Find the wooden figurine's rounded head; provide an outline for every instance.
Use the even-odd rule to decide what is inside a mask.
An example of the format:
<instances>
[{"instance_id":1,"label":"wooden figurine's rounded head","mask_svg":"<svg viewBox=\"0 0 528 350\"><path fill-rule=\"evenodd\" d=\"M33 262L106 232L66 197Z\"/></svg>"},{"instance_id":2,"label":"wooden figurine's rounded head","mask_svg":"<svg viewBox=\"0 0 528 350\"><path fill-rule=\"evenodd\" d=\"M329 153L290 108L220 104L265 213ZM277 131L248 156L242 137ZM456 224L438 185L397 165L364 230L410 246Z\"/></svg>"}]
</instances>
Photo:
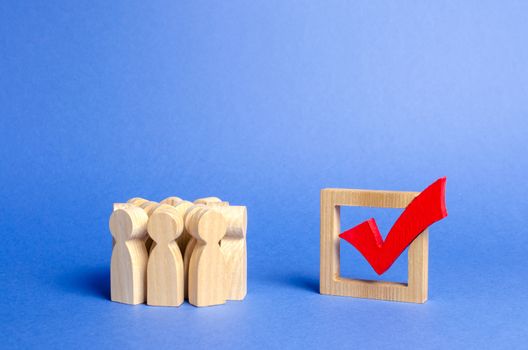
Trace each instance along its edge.
<instances>
[{"instance_id":1,"label":"wooden figurine's rounded head","mask_svg":"<svg viewBox=\"0 0 528 350\"><path fill-rule=\"evenodd\" d=\"M165 244L174 240L180 236L184 227L182 215L173 207L167 204L160 204L151 215L148 221L148 233L153 240L159 244Z\"/></svg>"},{"instance_id":2,"label":"wooden figurine's rounded head","mask_svg":"<svg viewBox=\"0 0 528 350\"><path fill-rule=\"evenodd\" d=\"M171 196L171 197L166 198L159 203L166 204L174 206L183 201L181 198L175 196Z\"/></svg>"},{"instance_id":3,"label":"wooden figurine's rounded head","mask_svg":"<svg viewBox=\"0 0 528 350\"><path fill-rule=\"evenodd\" d=\"M115 210L124 208L129 207L134 205L130 203L113 203L113 211L115 211Z\"/></svg>"},{"instance_id":4,"label":"wooden figurine's rounded head","mask_svg":"<svg viewBox=\"0 0 528 350\"><path fill-rule=\"evenodd\" d=\"M190 202L185 200L182 200L182 201L174 205L174 207L182 216L184 218L187 211L190 207L193 207L193 203Z\"/></svg>"},{"instance_id":5,"label":"wooden figurine's rounded head","mask_svg":"<svg viewBox=\"0 0 528 350\"><path fill-rule=\"evenodd\" d=\"M203 205L193 205L186 209L184 216L183 215L185 228L189 233L192 220L196 217L195 216L194 214L201 210L205 208L205 206Z\"/></svg>"},{"instance_id":6,"label":"wooden figurine's rounded head","mask_svg":"<svg viewBox=\"0 0 528 350\"><path fill-rule=\"evenodd\" d=\"M149 217L150 217L155 210L160 206L160 204L156 202L148 201L150 202L143 203L141 206L145 211Z\"/></svg>"},{"instance_id":7,"label":"wooden figurine's rounded head","mask_svg":"<svg viewBox=\"0 0 528 350\"><path fill-rule=\"evenodd\" d=\"M135 197L130 199L126 202L137 206L139 206L145 202L149 202L149 200L143 198L137 197Z\"/></svg>"},{"instance_id":8,"label":"wooden figurine's rounded head","mask_svg":"<svg viewBox=\"0 0 528 350\"><path fill-rule=\"evenodd\" d=\"M116 241L124 241L132 239L140 239L145 237L147 228L148 216L143 209L133 206L118 209L113 212L110 218L109 225L112 235Z\"/></svg>"},{"instance_id":9,"label":"wooden figurine's rounded head","mask_svg":"<svg viewBox=\"0 0 528 350\"><path fill-rule=\"evenodd\" d=\"M221 207L215 208L224 215L227 223L227 230L226 237L231 238L235 238L240 239L246 237L247 229L247 208L244 206L231 206L227 207Z\"/></svg>"},{"instance_id":10,"label":"wooden figurine's rounded head","mask_svg":"<svg viewBox=\"0 0 528 350\"><path fill-rule=\"evenodd\" d=\"M221 201L219 202L212 202L207 204L208 206L223 207L227 207L229 206L229 202L225 201Z\"/></svg>"},{"instance_id":11,"label":"wooden figurine's rounded head","mask_svg":"<svg viewBox=\"0 0 528 350\"><path fill-rule=\"evenodd\" d=\"M195 199L194 204L198 204L207 205L214 203L221 203L222 201L220 198L216 197L205 197L203 198Z\"/></svg>"},{"instance_id":12,"label":"wooden figurine's rounded head","mask_svg":"<svg viewBox=\"0 0 528 350\"><path fill-rule=\"evenodd\" d=\"M226 234L227 224L223 214L211 208L206 207L193 213L192 217L189 221L190 234L197 239L197 240L211 244L217 244L224 236Z\"/></svg>"}]
</instances>

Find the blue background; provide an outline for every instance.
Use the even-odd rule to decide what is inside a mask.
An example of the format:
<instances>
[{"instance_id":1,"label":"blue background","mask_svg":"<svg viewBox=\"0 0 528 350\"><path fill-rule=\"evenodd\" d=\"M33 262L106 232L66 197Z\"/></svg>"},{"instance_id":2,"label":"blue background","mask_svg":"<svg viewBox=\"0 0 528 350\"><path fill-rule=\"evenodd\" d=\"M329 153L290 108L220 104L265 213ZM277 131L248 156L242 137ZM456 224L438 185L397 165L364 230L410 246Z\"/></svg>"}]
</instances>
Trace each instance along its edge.
<instances>
[{"instance_id":1,"label":"blue background","mask_svg":"<svg viewBox=\"0 0 528 350\"><path fill-rule=\"evenodd\" d=\"M108 348L112 347L257 348L519 348L525 346L528 324L527 214L528 48L528 3L524 1L306 1L191 1L1 1L0 6L0 184L1 188L0 321L1 348ZM219 307L196 308L186 304L179 308L135 307L109 302L109 268L111 244L108 222L112 204L139 195L156 201L173 194L192 200L210 194L249 208L248 298ZM319 190L332 187L420 191L440 176L448 176L447 199L449 217L430 228L429 302L421 305L319 295ZM375 276L369 266L351 246L342 245L345 276ZM398 212L349 210L348 226L375 215L385 233ZM400 259L391 276L396 280L405 278L405 259Z\"/></svg>"}]
</instances>

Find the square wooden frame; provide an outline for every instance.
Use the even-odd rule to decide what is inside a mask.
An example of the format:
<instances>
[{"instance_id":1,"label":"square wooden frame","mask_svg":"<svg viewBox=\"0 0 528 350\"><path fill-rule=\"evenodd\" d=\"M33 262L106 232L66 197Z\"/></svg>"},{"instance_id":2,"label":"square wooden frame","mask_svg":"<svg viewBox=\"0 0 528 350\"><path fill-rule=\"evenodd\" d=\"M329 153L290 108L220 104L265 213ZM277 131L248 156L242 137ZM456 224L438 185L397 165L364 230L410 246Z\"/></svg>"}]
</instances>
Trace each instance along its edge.
<instances>
[{"instance_id":1,"label":"square wooden frame","mask_svg":"<svg viewBox=\"0 0 528 350\"><path fill-rule=\"evenodd\" d=\"M320 264L320 293L323 294L405 302L423 303L427 300L428 288L428 230L423 231L410 245L408 251L408 283L382 281L374 281L346 278L340 276L340 206L351 206L385 208L405 208L420 192L382 191L328 188L321 190Z\"/></svg>"}]
</instances>

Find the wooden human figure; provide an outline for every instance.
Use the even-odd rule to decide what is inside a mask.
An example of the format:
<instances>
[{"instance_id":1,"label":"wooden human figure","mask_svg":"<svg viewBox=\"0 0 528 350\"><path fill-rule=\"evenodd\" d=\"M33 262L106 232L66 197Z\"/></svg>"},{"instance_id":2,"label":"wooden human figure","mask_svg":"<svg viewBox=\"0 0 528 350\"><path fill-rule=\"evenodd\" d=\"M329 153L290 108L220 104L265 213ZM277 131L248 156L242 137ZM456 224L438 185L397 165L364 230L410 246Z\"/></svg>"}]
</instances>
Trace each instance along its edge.
<instances>
[{"instance_id":1,"label":"wooden human figure","mask_svg":"<svg viewBox=\"0 0 528 350\"><path fill-rule=\"evenodd\" d=\"M161 201L160 204L167 204L172 206L177 209L182 216L184 216L186 211L189 207L193 206L193 203L182 199L180 197L172 196L173 197L168 197ZM182 233L176 241L183 255L187 244L191 237L185 228Z\"/></svg>"},{"instance_id":2,"label":"wooden human figure","mask_svg":"<svg viewBox=\"0 0 528 350\"><path fill-rule=\"evenodd\" d=\"M113 210L111 211L115 211L115 210L124 208L132 206L132 204L128 203L113 203ZM112 250L115 245L115 239L112 235Z\"/></svg>"},{"instance_id":3,"label":"wooden human figure","mask_svg":"<svg viewBox=\"0 0 528 350\"><path fill-rule=\"evenodd\" d=\"M197 240L196 245L192 253L189 265L189 303L198 306L211 306L225 303L226 299L226 269L224 257L220 249L219 242L224 236L226 232L227 225L223 215L212 208L205 207L193 213L189 223L192 236Z\"/></svg>"},{"instance_id":4,"label":"wooden human figure","mask_svg":"<svg viewBox=\"0 0 528 350\"><path fill-rule=\"evenodd\" d=\"M147 304L159 306L178 306L182 304L184 299L184 272L182 255L178 246L175 240L180 236L184 228L182 216L173 206L165 204L161 204L151 215L148 222L148 233L155 243L149 255L147 271Z\"/></svg>"},{"instance_id":5,"label":"wooden human figure","mask_svg":"<svg viewBox=\"0 0 528 350\"><path fill-rule=\"evenodd\" d=\"M223 206L228 205L228 202L223 202L220 198L216 197L206 197L202 198L194 200L194 208L198 207L209 206ZM191 254L197 240L191 235L187 244L184 251L184 262L186 267L186 271L188 271L188 263L190 259ZM190 216L191 212L185 214L184 220L185 222L185 217ZM185 225L188 232L188 225ZM188 209L191 207L187 208Z\"/></svg>"},{"instance_id":6,"label":"wooden human figure","mask_svg":"<svg viewBox=\"0 0 528 350\"><path fill-rule=\"evenodd\" d=\"M149 217L151 216L155 209L157 209L160 204L156 202L150 201L144 201L146 202L142 202L139 206L146 212ZM151 235L147 235L145 243L148 254L149 252L149 255L152 249L155 244L150 236Z\"/></svg>"},{"instance_id":7,"label":"wooden human figure","mask_svg":"<svg viewBox=\"0 0 528 350\"><path fill-rule=\"evenodd\" d=\"M224 255L226 262L226 275L227 299L232 300L243 300L247 293L247 247L246 243L247 223L247 208L244 206L231 206L218 208L216 209L223 214L227 223L227 233L220 243L221 250Z\"/></svg>"},{"instance_id":8,"label":"wooden human figure","mask_svg":"<svg viewBox=\"0 0 528 350\"><path fill-rule=\"evenodd\" d=\"M148 201L140 204L139 207L140 207L145 210L145 211L149 217L160 204L156 202L152 201Z\"/></svg>"},{"instance_id":9,"label":"wooden human figure","mask_svg":"<svg viewBox=\"0 0 528 350\"><path fill-rule=\"evenodd\" d=\"M184 253L184 268L185 290L185 298L188 298L188 289L189 283L188 281L190 260L193 252L196 245L196 239L192 235L188 242L184 250L182 250ZM184 224L185 228L184 230L190 234L191 219L193 218L194 213L204 208L204 205L194 205L186 209L184 216Z\"/></svg>"},{"instance_id":10,"label":"wooden human figure","mask_svg":"<svg viewBox=\"0 0 528 350\"><path fill-rule=\"evenodd\" d=\"M114 301L129 304L139 304L145 302L146 290L146 274L148 255L145 247L144 240L147 233L147 226L148 216L142 209L134 206L130 206L115 210L111 215L109 223L111 233L116 242L112 252L111 263L111 300Z\"/></svg>"},{"instance_id":11,"label":"wooden human figure","mask_svg":"<svg viewBox=\"0 0 528 350\"><path fill-rule=\"evenodd\" d=\"M195 211L206 206L215 206L213 207L228 205L228 202L223 202L220 198L216 197L204 197L206 198L201 198L194 201L195 206L190 206L188 207L184 216L185 227L185 231L189 233L189 239L184 248L182 248L182 252L184 252L184 259L185 279L186 283L185 292L185 297L188 298L188 279L189 265L192 253L194 249L196 244L196 240L190 233L189 221Z\"/></svg>"},{"instance_id":12,"label":"wooden human figure","mask_svg":"<svg viewBox=\"0 0 528 350\"><path fill-rule=\"evenodd\" d=\"M179 237L178 237L176 241L182 253L183 254L191 237L190 233L188 232L186 228L185 227L182 233ZM183 200L174 205L174 208L178 211L180 215L184 218L187 210L194 205L192 203L188 201Z\"/></svg>"},{"instance_id":13,"label":"wooden human figure","mask_svg":"<svg viewBox=\"0 0 528 350\"><path fill-rule=\"evenodd\" d=\"M155 202L143 198L137 197L136 197L129 199L127 202L128 205L133 205L141 208L144 209L148 216L150 216L150 215L153 211L159 204ZM153 242L151 238L147 235L145 238L145 243L147 250L147 252L150 252ZM115 210L115 205L114 208Z\"/></svg>"}]
</instances>

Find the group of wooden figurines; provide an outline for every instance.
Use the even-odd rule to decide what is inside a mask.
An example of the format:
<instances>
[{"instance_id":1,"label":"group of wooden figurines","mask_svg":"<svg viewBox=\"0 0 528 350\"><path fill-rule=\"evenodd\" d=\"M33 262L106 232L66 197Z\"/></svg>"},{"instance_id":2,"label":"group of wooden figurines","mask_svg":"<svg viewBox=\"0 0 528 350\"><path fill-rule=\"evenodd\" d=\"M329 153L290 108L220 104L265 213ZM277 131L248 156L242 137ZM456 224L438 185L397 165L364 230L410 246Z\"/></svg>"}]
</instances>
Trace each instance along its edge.
<instances>
[{"instance_id":1,"label":"group of wooden figurines","mask_svg":"<svg viewBox=\"0 0 528 350\"><path fill-rule=\"evenodd\" d=\"M158 203L140 198L134 198L125 203L115 203L109 224L113 240L111 264L111 297L113 301L129 304L145 303L157 306L180 306L186 297L190 304L197 306L208 306L222 304L229 300L243 300L247 292L247 250L246 246L247 210L245 206L232 206L216 197L201 198L192 203L176 197L169 197Z\"/></svg>"}]
</instances>

